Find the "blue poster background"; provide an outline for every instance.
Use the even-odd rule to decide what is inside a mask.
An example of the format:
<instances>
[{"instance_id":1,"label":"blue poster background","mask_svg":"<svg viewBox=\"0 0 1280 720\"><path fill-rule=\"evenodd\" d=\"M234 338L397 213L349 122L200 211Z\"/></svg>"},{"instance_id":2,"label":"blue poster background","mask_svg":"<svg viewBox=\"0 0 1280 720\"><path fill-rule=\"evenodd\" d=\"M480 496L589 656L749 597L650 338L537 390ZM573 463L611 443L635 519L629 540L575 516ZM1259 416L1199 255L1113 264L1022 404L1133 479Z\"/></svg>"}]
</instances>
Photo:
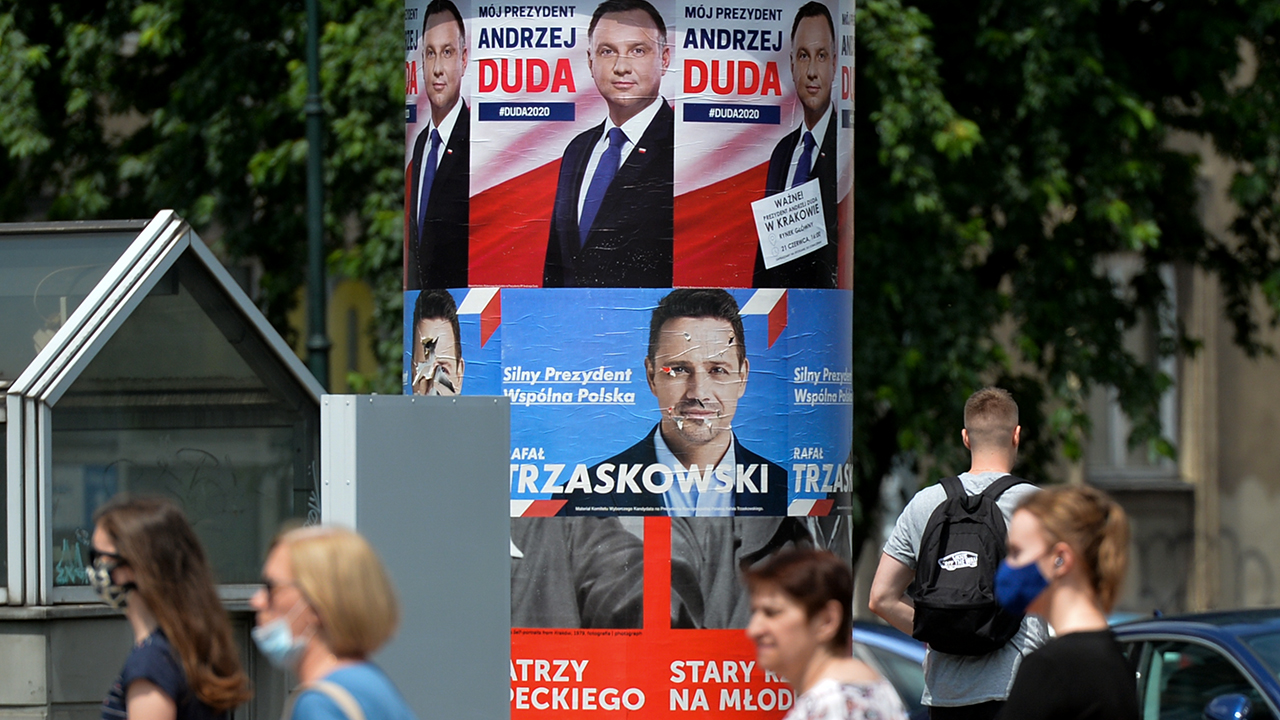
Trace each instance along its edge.
<instances>
[{"instance_id":1,"label":"blue poster background","mask_svg":"<svg viewBox=\"0 0 1280 720\"><path fill-rule=\"evenodd\" d=\"M618 454L652 431L660 419L659 404L650 390L644 368L652 310L671 289L474 289L450 291L458 304L464 375L460 392L467 395L506 395L512 400L512 499L554 499L553 493L529 492L530 483L540 489L567 481L574 465L592 466ZM789 500L828 497L849 456L851 431L852 293L839 290L767 290L729 289L741 308L749 370L747 386L731 423L740 444L784 468L789 476ZM406 292L405 338L412 338L411 315L417 291ZM565 470L552 482L548 465L565 465ZM467 302L469 293L481 293L484 303ZM409 360L405 355L405 393L408 389ZM516 479L526 472L523 492ZM770 346L771 322L776 338Z\"/></svg>"}]
</instances>

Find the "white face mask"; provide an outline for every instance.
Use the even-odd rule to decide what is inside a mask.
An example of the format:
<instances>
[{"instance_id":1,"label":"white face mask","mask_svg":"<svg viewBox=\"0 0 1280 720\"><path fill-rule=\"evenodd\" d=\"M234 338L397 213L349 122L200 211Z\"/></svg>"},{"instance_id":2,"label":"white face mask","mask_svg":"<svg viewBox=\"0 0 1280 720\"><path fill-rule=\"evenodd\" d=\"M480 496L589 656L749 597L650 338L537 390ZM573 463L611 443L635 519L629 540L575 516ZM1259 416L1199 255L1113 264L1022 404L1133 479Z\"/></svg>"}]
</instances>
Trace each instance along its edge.
<instances>
[{"instance_id":1,"label":"white face mask","mask_svg":"<svg viewBox=\"0 0 1280 720\"><path fill-rule=\"evenodd\" d=\"M286 615L251 630L251 636L260 652L277 668L285 670L295 670L298 659L310 639L312 632L301 638L294 638L290 625L301 607L302 599L300 598Z\"/></svg>"},{"instance_id":2,"label":"white face mask","mask_svg":"<svg viewBox=\"0 0 1280 720\"><path fill-rule=\"evenodd\" d=\"M115 610L123 610L127 605L127 593L137 588L135 583L116 584L112 578L112 573L121 563L105 557L98 557L87 570L91 586L105 603Z\"/></svg>"}]
</instances>

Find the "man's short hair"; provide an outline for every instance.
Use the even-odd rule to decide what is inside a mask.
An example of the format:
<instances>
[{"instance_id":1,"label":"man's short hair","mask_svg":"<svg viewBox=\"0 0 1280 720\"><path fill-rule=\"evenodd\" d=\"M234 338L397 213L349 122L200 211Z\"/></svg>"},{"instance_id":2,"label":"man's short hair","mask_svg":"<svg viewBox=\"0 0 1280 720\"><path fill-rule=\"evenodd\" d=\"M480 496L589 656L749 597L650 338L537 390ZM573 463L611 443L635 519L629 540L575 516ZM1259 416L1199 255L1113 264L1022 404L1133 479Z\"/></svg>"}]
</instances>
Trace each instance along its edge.
<instances>
[{"instance_id":1,"label":"man's short hair","mask_svg":"<svg viewBox=\"0 0 1280 720\"><path fill-rule=\"evenodd\" d=\"M964 410L964 423L969 439L971 449L977 446L1003 446L1011 442L1013 432L1019 423L1019 413L1018 406L1009 392L999 387L986 387L972 394L966 402Z\"/></svg>"},{"instance_id":2,"label":"man's short hair","mask_svg":"<svg viewBox=\"0 0 1280 720\"><path fill-rule=\"evenodd\" d=\"M462 348L456 302L449 291L438 289L421 290L415 304L412 328L413 337L417 342L418 324L425 319L444 319L449 321L454 335L455 352L459 361L462 357ZM445 3L449 0L440 0Z\"/></svg>"},{"instance_id":3,"label":"man's short hair","mask_svg":"<svg viewBox=\"0 0 1280 720\"><path fill-rule=\"evenodd\" d=\"M605 0L595 10L590 21L588 31L588 37L592 36L600 18L605 14L626 12L634 10L642 10L650 16L664 41L667 33L667 29L662 17L656 8L646 0ZM449 0L440 0L446 2Z\"/></svg>"},{"instance_id":4,"label":"man's short hair","mask_svg":"<svg viewBox=\"0 0 1280 720\"><path fill-rule=\"evenodd\" d=\"M722 289L701 289L686 288L674 290L662 299L652 313L647 358L654 361L661 336L662 327L666 322L678 318L708 318L725 320L730 323L734 336L732 342L737 348L740 368L745 358L745 335L738 304L731 294Z\"/></svg>"},{"instance_id":5,"label":"man's short hair","mask_svg":"<svg viewBox=\"0 0 1280 720\"><path fill-rule=\"evenodd\" d=\"M829 10L826 5L815 0L811 0L799 8L793 22L790 39L794 41L794 38L801 20L808 17L823 17L826 21L830 29L833 43L836 37L833 20Z\"/></svg>"},{"instance_id":6,"label":"man's short hair","mask_svg":"<svg viewBox=\"0 0 1280 720\"><path fill-rule=\"evenodd\" d=\"M430 17L435 14L447 12L453 16L459 27L459 34L462 39L462 44L466 45L466 37L465 24L462 16L456 5L450 0L431 0L423 12L423 35L425 35Z\"/></svg>"}]
</instances>

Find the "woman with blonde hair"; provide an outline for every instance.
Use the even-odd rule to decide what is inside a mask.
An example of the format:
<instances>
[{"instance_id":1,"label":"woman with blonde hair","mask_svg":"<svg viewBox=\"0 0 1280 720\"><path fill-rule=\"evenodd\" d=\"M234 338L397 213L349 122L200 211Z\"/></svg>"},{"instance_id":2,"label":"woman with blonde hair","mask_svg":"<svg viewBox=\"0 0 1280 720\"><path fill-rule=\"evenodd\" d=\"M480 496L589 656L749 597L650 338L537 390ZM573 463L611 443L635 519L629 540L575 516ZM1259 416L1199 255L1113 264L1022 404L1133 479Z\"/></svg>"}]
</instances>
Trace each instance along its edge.
<instances>
[{"instance_id":1,"label":"woman with blonde hair","mask_svg":"<svg viewBox=\"0 0 1280 720\"><path fill-rule=\"evenodd\" d=\"M853 577L848 564L829 551L796 547L779 552L757 567L744 570L744 580L750 593L752 612L746 633L756 646L759 666L789 681L798 697L784 720L906 720L905 711L892 686L865 663L851 657Z\"/></svg>"},{"instance_id":2,"label":"woman with blonde hair","mask_svg":"<svg viewBox=\"0 0 1280 720\"><path fill-rule=\"evenodd\" d=\"M252 697L248 678L241 668L227 613L217 596L213 576L195 533L177 505L160 498L117 498L96 511L89 570L91 584L106 603L124 613L132 629L135 642L121 672L103 703L102 720L229 720L231 709Z\"/></svg>"},{"instance_id":3,"label":"woman with blonde hair","mask_svg":"<svg viewBox=\"0 0 1280 720\"><path fill-rule=\"evenodd\" d=\"M250 603L257 612L257 625L252 635L260 651L276 666L294 672L300 681L283 720L413 720L417 719L389 678L367 658L392 637L398 623L399 611L393 586L376 552L363 537L353 531L338 527L319 526L295 529L278 537L270 550L262 572L263 589L255 593Z\"/></svg>"},{"instance_id":4,"label":"woman with blonde hair","mask_svg":"<svg viewBox=\"0 0 1280 720\"><path fill-rule=\"evenodd\" d=\"M1107 616L1116 602L1127 567L1129 524L1123 509L1105 493L1092 487L1048 488L1023 500L1015 511L1008 531L1008 554L998 570L995 579L997 599L1010 613L1037 613L1050 624L1056 636L1023 660L1000 718L1030 720L1053 718L1065 720L1138 720L1136 677L1109 628Z\"/></svg>"}]
</instances>

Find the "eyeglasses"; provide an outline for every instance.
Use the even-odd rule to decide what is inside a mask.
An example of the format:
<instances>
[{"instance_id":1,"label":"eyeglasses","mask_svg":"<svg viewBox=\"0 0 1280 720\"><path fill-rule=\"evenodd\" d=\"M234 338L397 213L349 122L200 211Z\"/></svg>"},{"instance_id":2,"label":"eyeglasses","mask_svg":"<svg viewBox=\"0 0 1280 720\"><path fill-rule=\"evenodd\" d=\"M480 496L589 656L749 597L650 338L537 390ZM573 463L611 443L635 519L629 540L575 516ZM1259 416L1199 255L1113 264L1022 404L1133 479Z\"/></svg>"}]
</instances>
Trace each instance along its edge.
<instances>
[{"instance_id":1,"label":"eyeglasses","mask_svg":"<svg viewBox=\"0 0 1280 720\"><path fill-rule=\"evenodd\" d=\"M127 564L123 557L116 553L101 551L90 545L88 552L90 565L96 565L99 558L106 558L112 560L121 565Z\"/></svg>"},{"instance_id":2,"label":"eyeglasses","mask_svg":"<svg viewBox=\"0 0 1280 720\"><path fill-rule=\"evenodd\" d=\"M274 592L278 589L289 587L297 587L293 582L279 582L266 577L262 577L261 581L269 603L273 601Z\"/></svg>"}]
</instances>

